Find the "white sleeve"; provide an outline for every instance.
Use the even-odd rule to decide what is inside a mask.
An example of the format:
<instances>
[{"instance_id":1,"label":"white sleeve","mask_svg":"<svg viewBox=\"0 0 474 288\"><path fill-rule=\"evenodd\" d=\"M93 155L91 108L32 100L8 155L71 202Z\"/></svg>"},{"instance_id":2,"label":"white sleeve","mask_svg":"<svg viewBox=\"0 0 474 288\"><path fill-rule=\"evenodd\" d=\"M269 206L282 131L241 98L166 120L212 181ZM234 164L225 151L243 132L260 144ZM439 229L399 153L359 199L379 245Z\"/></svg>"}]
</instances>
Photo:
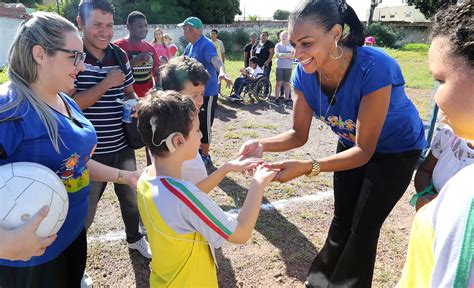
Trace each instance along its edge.
<instances>
[{"instance_id":1,"label":"white sleeve","mask_svg":"<svg viewBox=\"0 0 474 288\"><path fill-rule=\"evenodd\" d=\"M431 282L431 287L473 287L474 283L474 191L472 188L474 169L474 165L470 165L461 170L447 182L437 197L432 221L435 234L434 245L434 264Z\"/></svg>"},{"instance_id":2,"label":"white sleeve","mask_svg":"<svg viewBox=\"0 0 474 288\"><path fill-rule=\"evenodd\" d=\"M219 43L220 41L221 51L223 53L225 53L225 48L224 44L222 40L218 39Z\"/></svg>"},{"instance_id":3,"label":"white sleeve","mask_svg":"<svg viewBox=\"0 0 474 288\"><path fill-rule=\"evenodd\" d=\"M231 214L225 212L205 193L201 191L191 182L180 182L185 185L190 195L187 197L189 201L186 202L180 201L176 208L178 217L173 220L169 226L178 233L185 233L198 232L215 248L221 247L228 238L235 230L238 223L236 218Z\"/></svg>"}]
</instances>

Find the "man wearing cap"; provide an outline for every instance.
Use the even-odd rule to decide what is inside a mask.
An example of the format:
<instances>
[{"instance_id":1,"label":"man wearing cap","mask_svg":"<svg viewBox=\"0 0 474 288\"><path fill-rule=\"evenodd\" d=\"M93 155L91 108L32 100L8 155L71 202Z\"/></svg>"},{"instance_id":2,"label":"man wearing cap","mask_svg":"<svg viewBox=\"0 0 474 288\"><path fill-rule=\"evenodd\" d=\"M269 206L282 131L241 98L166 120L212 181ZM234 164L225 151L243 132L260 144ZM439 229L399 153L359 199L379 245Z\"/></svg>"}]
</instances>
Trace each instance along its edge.
<instances>
[{"instance_id":1,"label":"man wearing cap","mask_svg":"<svg viewBox=\"0 0 474 288\"><path fill-rule=\"evenodd\" d=\"M211 139L211 128L213 123L215 111L217 107L218 87L218 78L225 81L229 88L232 84L232 80L226 75L223 63L219 57L216 48L210 39L203 36L203 25L201 20L196 17L189 17L181 23L177 25L183 28L183 34L185 38L189 43L185 49L184 54L185 55L195 59L201 63L209 73L210 78L205 87L204 96L204 102L199 112L200 128L203 135L201 142L201 157L206 165L212 164L209 150Z\"/></svg>"},{"instance_id":2,"label":"man wearing cap","mask_svg":"<svg viewBox=\"0 0 474 288\"><path fill-rule=\"evenodd\" d=\"M255 32L251 32L249 36L250 39L250 43L246 44L246 45L244 48L244 66L245 68L249 66L249 61L253 45L256 43L257 39L257 35Z\"/></svg>"}]
</instances>

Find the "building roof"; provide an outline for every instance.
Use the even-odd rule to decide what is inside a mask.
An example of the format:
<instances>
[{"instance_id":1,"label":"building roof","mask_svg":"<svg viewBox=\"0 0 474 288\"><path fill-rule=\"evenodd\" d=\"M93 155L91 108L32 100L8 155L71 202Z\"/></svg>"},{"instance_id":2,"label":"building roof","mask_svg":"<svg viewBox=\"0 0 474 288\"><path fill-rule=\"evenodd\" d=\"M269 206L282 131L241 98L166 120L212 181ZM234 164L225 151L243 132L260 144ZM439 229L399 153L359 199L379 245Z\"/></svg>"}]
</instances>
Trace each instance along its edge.
<instances>
[{"instance_id":1,"label":"building roof","mask_svg":"<svg viewBox=\"0 0 474 288\"><path fill-rule=\"evenodd\" d=\"M24 5L20 3L6 3L0 2L0 17L3 18L8 18L21 19L27 13Z\"/></svg>"}]
</instances>

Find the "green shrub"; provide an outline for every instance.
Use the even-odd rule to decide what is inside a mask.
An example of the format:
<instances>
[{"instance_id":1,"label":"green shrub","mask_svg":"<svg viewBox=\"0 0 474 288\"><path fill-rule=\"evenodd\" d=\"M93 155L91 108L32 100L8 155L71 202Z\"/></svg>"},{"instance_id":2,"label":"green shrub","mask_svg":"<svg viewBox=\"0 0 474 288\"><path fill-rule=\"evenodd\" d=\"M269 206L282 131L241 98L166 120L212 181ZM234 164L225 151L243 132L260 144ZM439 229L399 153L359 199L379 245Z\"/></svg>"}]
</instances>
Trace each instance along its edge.
<instances>
[{"instance_id":1,"label":"green shrub","mask_svg":"<svg viewBox=\"0 0 474 288\"><path fill-rule=\"evenodd\" d=\"M369 26L367 30L367 35L374 36L376 39L376 44L382 47L399 48L400 42L402 38L399 32L395 31L391 26L387 25L377 22Z\"/></svg>"},{"instance_id":2,"label":"green shrub","mask_svg":"<svg viewBox=\"0 0 474 288\"><path fill-rule=\"evenodd\" d=\"M427 53L429 49L430 45L429 44L419 43L409 43L411 44L407 44L401 47L399 50L404 51L422 52Z\"/></svg>"}]
</instances>

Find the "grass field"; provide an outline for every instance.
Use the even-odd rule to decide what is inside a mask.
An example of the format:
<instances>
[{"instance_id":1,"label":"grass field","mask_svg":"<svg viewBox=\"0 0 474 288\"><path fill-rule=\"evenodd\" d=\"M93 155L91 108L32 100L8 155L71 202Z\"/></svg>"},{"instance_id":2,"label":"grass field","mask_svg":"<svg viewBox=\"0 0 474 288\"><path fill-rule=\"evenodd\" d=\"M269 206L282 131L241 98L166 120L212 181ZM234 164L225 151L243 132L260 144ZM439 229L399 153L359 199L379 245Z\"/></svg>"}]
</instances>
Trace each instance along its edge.
<instances>
[{"instance_id":1,"label":"grass field","mask_svg":"<svg viewBox=\"0 0 474 288\"><path fill-rule=\"evenodd\" d=\"M431 89L433 82L428 68L427 55L427 49L417 49L402 51L403 50L385 49L388 54L398 61L406 81L406 87L414 88ZM226 70L229 75L233 79L239 76L239 70L243 65L243 55L239 54L237 55L230 55L227 57L231 60L226 60L225 64ZM271 77L272 83L275 83L275 64L272 67L272 73Z\"/></svg>"},{"instance_id":2,"label":"grass field","mask_svg":"<svg viewBox=\"0 0 474 288\"><path fill-rule=\"evenodd\" d=\"M7 75L7 71L5 68L5 70L0 72L0 84L1 84L7 81L8 79Z\"/></svg>"}]
</instances>

